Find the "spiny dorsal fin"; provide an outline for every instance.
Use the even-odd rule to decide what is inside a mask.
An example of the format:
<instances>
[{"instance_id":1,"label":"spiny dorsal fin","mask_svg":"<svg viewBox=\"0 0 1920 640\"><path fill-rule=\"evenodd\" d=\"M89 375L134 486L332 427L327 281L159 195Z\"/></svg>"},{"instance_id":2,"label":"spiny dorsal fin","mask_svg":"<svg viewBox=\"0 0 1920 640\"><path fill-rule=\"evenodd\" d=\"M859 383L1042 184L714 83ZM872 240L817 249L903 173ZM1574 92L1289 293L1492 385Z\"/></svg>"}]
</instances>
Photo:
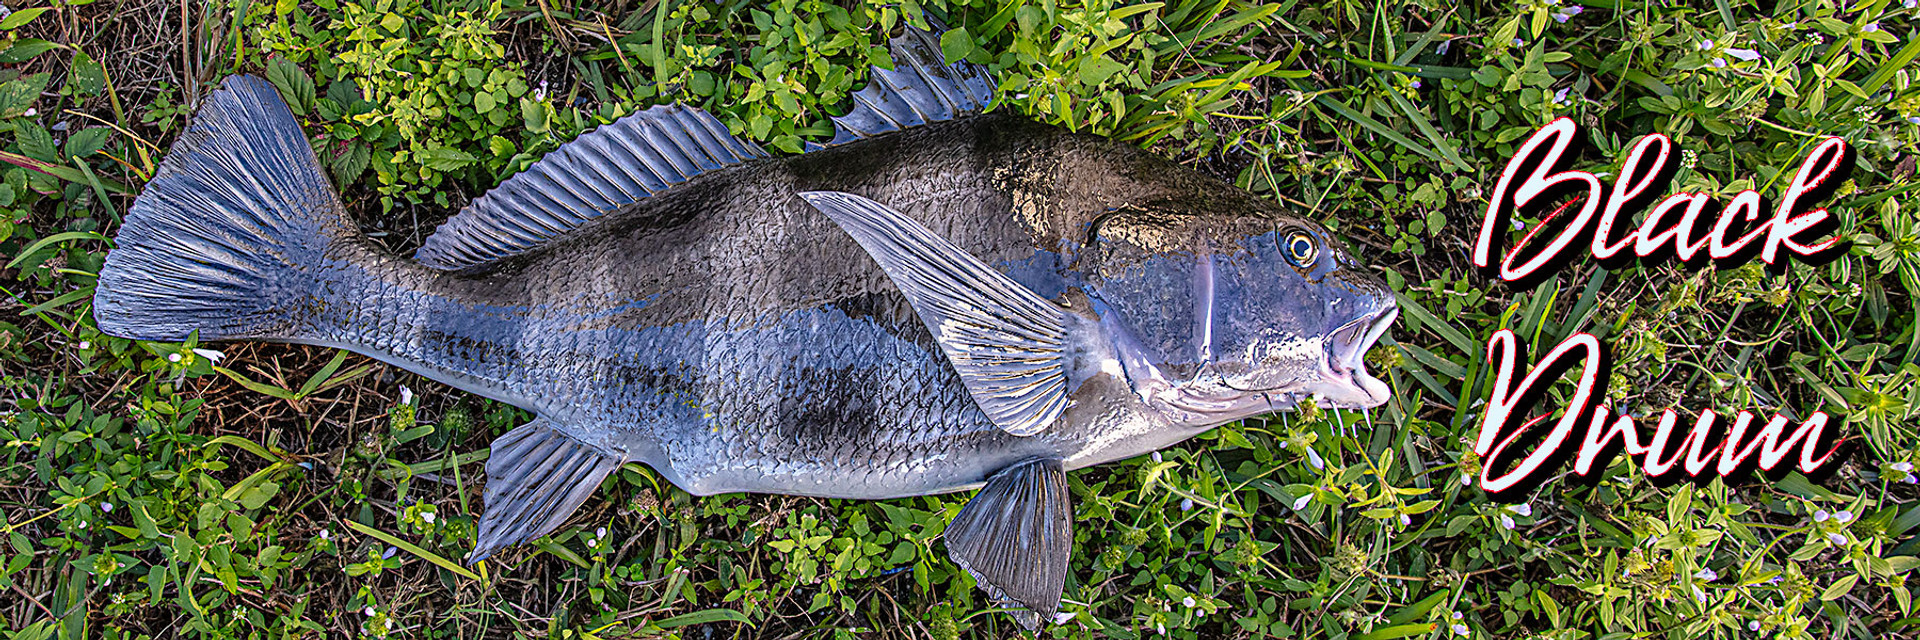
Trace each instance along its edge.
<instances>
[{"instance_id":1,"label":"spiny dorsal fin","mask_svg":"<svg viewBox=\"0 0 1920 640\"><path fill-rule=\"evenodd\" d=\"M846 115L834 118L838 131L835 138L824 146L833 146L915 126L954 119L986 109L993 102L994 86L984 69L963 60L949 65L944 63L937 36L908 25L904 33L889 43L896 69L874 68L868 86L854 95L854 107Z\"/></svg>"},{"instance_id":2,"label":"spiny dorsal fin","mask_svg":"<svg viewBox=\"0 0 1920 640\"><path fill-rule=\"evenodd\" d=\"M566 144L469 204L429 236L414 257L427 266L445 270L461 270L523 253L592 220L620 210L698 175L768 156L761 148L733 137L716 118L700 110L675 104L656 106L601 127Z\"/></svg>"}]
</instances>

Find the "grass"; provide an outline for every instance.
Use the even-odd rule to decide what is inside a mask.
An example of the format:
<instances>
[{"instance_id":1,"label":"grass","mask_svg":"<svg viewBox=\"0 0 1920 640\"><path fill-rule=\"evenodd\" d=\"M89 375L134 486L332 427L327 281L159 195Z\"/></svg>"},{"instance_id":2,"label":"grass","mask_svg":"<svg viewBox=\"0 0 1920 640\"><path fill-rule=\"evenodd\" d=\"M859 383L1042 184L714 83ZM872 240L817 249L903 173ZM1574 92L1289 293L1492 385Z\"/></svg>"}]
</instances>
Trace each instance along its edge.
<instances>
[{"instance_id":1,"label":"grass","mask_svg":"<svg viewBox=\"0 0 1920 640\"><path fill-rule=\"evenodd\" d=\"M402 252L454 209L587 128L666 100L701 105L742 135L789 153L818 138L883 54L887 31L925 8L946 17L946 53L990 66L1001 80L1002 110L1143 144L1327 222L1403 296L1395 338L1369 355L1396 395L1374 416L1322 411L1229 426L1164 452L1072 474L1078 521L1067 622L1043 630L1046 637L1329 638L1915 637L1907 571L1916 566L1915 411L1920 402L1920 223L1912 184L1920 126L1915 8L1899 1L1651 4L1523 2L931 2L917 3L395 0L35 2L0 21L0 296L0 627L11 638L84 637L1003 637L1016 632L946 560L938 535L965 495L868 502L739 495L694 499L638 466L620 471L559 534L467 568L485 443L528 417L357 356L286 345L136 343L99 335L89 314L92 283L119 221L203 90L229 72L263 73L289 97L363 228ZM1602 172L1637 135L1666 132L1687 152L1676 188L1723 194L1754 187L1773 195L1817 134L1843 136L1859 149L1860 167L1832 204L1855 248L1835 264L1772 276L1754 265L1725 271L1576 266L1533 291L1515 292L1470 270L1466 255L1493 178L1526 134L1562 114L1583 123L1596 150L1582 165ZM1618 354L1610 404L1645 414L1672 406L1842 415L1854 460L1827 481L1653 487L1623 458L1593 488L1556 480L1521 505L1494 504L1462 480L1480 465L1470 449L1485 388L1482 344L1499 327L1518 329L1540 350L1579 330L1598 333Z\"/></svg>"}]
</instances>

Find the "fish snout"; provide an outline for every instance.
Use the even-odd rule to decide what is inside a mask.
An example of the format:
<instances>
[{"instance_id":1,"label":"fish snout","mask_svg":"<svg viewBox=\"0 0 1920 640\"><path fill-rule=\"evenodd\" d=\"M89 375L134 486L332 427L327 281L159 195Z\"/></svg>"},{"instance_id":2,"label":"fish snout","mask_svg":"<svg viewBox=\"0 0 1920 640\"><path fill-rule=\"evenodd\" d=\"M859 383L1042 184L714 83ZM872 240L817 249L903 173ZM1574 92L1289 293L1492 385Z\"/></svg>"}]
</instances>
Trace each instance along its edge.
<instances>
[{"instance_id":1,"label":"fish snout","mask_svg":"<svg viewBox=\"0 0 1920 640\"><path fill-rule=\"evenodd\" d=\"M1398 313L1397 305L1391 297L1382 296L1372 310L1362 314L1330 332L1327 337L1322 381L1311 390L1328 406L1334 408L1367 408L1384 404L1392 393L1385 382L1372 375L1366 370L1365 357L1368 351L1390 328Z\"/></svg>"}]
</instances>

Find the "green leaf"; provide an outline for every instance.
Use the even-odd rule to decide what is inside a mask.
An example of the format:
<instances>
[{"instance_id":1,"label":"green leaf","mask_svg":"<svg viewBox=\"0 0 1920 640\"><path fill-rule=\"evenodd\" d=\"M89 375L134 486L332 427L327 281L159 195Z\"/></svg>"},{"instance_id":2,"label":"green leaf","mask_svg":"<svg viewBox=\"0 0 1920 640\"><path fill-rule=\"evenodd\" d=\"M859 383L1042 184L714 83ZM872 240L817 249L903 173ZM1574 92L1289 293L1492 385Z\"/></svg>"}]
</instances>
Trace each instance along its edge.
<instances>
[{"instance_id":1,"label":"green leaf","mask_svg":"<svg viewBox=\"0 0 1920 640\"><path fill-rule=\"evenodd\" d=\"M940 36L940 46L945 59L950 62L964 60L973 52L975 45L972 37L965 27L959 27L948 30Z\"/></svg>"},{"instance_id":2,"label":"green leaf","mask_svg":"<svg viewBox=\"0 0 1920 640\"><path fill-rule=\"evenodd\" d=\"M39 39L23 39L15 41L10 47L0 51L0 64L15 64L29 60L51 50L64 47L63 45Z\"/></svg>"},{"instance_id":3,"label":"green leaf","mask_svg":"<svg viewBox=\"0 0 1920 640\"><path fill-rule=\"evenodd\" d=\"M0 20L0 30L13 30L28 24L50 9L50 7L38 7L34 8L22 9L13 12L5 18Z\"/></svg>"},{"instance_id":4,"label":"green leaf","mask_svg":"<svg viewBox=\"0 0 1920 640\"><path fill-rule=\"evenodd\" d=\"M351 519L342 521L353 530L380 540L470 580L481 581L480 575L444 557L426 550L397 537Z\"/></svg>"},{"instance_id":5,"label":"green leaf","mask_svg":"<svg viewBox=\"0 0 1920 640\"><path fill-rule=\"evenodd\" d=\"M1356 637L1360 640L1390 640L1427 634L1434 631L1439 627L1436 623L1415 623L1378 628L1373 631Z\"/></svg>"},{"instance_id":6,"label":"green leaf","mask_svg":"<svg viewBox=\"0 0 1920 640\"><path fill-rule=\"evenodd\" d=\"M1124 71L1127 67L1102 54L1082 62L1079 68L1079 76L1082 83L1089 86L1095 86L1099 85L1115 74Z\"/></svg>"},{"instance_id":7,"label":"green leaf","mask_svg":"<svg viewBox=\"0 0 1920 640\"><path fill-rule=\"evenodd\" d=\"M490 112L498 105L493 95L487 92L474 93L474 105L476 113L481 114L485 114Z\"/></svg>"},{"instance_id":8,"label":"green leaf","mask_svg":"<svg viewBox=\"0 0 1920 640\"><path fill-rule=\"evenodd\" d=\"M419 154L419 159L422 164L432 169L445 172L457 170L472 164L477 160L474 156L463 151L445 147L436 147Z\"/></svg>"},{"instance_id":9,"label":"green leaf","mask_svg":"<svg viewBox=\"0 0 1920 640\"><path fill-rule=\"evenodd\" d=\"M95 153L103 149L114 130L107 127L90 127L77 132L66 141L63 151L64 156L68 158L80 158L84 160Z\"/></svg>"},{"instance_id":10,"label":"green leaf","mask_svg":"<svg viewBox=\"0 0 1920 640\"><path fill-rule=\"evenodd\" d=\"M370 164L370 148L366 143L355 141L347 145L345 150L335 157L332 166L334 176L339 185L343 187L356 181Z\"/></svg>"},{"instance_id":11,"label":"green leaf","mask_svg":"<svg viewBox=\"0 0 1920 640\"><path fill-rule=\"evenodd\" d=\"M697 624L707 624L719 622L733 622L742 624L752 627L751 620L745 615L735 610L727 609L710 609L676 616L655 622L653 626L663 629L668 629Z\"/></svg>"},{"instance_id":12,"label":"green leaf","mask_svg":"<svg viewBox=\"0 0 1920 640\"><path fill-rule=\"evenodd\" d=\"M20 149L28 157L52 163L60 162L59 151L52 138L50 133L36 122L28 120L16 122L16 139Z\"/></svg>"},{"instance_id":13,"label":"green leaf","mask_svg":"<svg viewBox=\"0 0 1920 640\"><path fill-rule=\"evenodd\" d=\"M295 114L305 116L314 108L316 98L316 87L310 76L296 64L285 58L276 56L269 61L266 70L267 79L273 84Z\"/></svg>"},{"instance_id":14,"label":"green leaf","mask_svg":"<svg viewBox=\"0 0 1920 640\"><path fill-rule=\"evenodd\" d=\"M107 86L107 79L102 65L83 52L76 52L73 59L69 75L69 85L85 95L97 95L103 92Z\"/></svg>"},{"instance_id":15,"label":"green leaf","mask_svg":"<svg viewBox=\"0 0 1920 640\"><path fill-rule=\"evenodd\" d=\"M1844 596L1851 590L1858 580L1858 574L1849 574L1837 580L1820 594L1819 600L1824 601L1831 601Z\"/></svg>"}]
</instances>

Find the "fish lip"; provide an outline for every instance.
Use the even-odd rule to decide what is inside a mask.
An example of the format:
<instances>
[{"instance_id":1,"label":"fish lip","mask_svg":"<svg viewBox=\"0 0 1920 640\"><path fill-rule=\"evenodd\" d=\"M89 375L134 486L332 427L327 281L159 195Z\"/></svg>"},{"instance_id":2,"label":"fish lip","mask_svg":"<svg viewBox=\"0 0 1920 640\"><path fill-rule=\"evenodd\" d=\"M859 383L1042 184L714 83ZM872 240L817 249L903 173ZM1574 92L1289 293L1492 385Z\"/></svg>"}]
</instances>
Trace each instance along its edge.
<instances>
[{"instance_id":1,"label":"fish lip","mask_svg":"<svg viewBox=\"0 0 1920 640\"><path fill-rule=\"evenodd\" d=\"M1388 331L1398 314L1397 306L1390 299L1381 309L1348 322L1329 334L1326 356L1323 361L1322 380L1311 386L1321 405L1328 408L1362 409L1384 405L1392 393L1386 383L1370 374L1366 369L1364 358L1374 343Z\"/></svg>"}]
</instances>

